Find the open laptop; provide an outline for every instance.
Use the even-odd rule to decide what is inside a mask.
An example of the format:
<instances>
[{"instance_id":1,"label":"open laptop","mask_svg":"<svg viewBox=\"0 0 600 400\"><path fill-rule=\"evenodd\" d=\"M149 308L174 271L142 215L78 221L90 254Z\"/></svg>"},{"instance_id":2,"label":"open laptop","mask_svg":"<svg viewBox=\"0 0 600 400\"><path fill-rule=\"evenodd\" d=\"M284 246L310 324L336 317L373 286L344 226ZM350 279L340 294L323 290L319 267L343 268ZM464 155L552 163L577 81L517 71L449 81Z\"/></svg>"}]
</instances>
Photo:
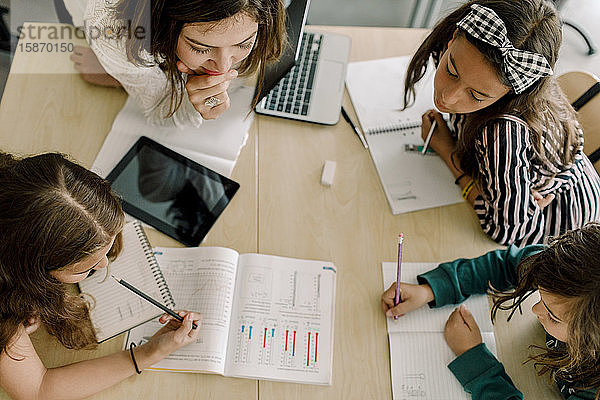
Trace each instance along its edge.
<instances>
[{"instance_id":1,"label":"open laptop","mask_svg":"<svg viewBox=\"0 0 600 400\"><path fill-rule=\"evenodd\" d=\"M289 45L276 63L267 66L258 104L255 109L257 113L324 124L336 124L339 119L344 88L344 83L351 44L350 38L343 35L305 31L304 27L309 7L310 0L292 0L287 9L287 17L286 26Z\"/></svg>"}]
</instances>

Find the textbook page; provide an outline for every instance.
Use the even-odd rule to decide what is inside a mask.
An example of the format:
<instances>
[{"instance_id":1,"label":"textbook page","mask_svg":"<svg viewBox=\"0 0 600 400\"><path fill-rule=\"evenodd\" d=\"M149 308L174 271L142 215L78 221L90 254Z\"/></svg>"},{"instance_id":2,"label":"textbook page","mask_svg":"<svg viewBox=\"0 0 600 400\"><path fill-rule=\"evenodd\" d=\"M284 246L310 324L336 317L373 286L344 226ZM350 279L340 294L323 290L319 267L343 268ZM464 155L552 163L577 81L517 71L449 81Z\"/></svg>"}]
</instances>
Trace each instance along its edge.
<instances>
[{"instance_id":1,"label":"textbook page","mask_svg":"<svg viewBox=\"0 0 600 400\"><path fill-rule=\"evenodd\" d=\"M253 121L254 113L249 113L255 87L245 86L236 82L236 87L232 84L228 92L231 99L231 107L216 120L205 120L200 127L187 127L183 128L151 125L145 118L134 99L128 98L125 105L116 118L91 169L102 177L106 177L138 139L142 136L146 136L175 151L225 176L230 177L242 147L245 145L250 127Z\"/></svg>"},{"instance_id":2,"label":"textbook page","mask_svg":"<svg viewBox=\"0 0 600 400\"><path fill-rule=\"evenodd\" d=\"M154 251L168 285L173 295L177 309L193 311L202 314L201 331L198 341L178 350L150 368L152 370L184 372L206 372L224 374L226 347L233 301L238 254L235 250L217 247L173 248L162 248L156 247ZM138 345L147 341L162 326L156 319L141 326L131 330L126 341L127 349L131 341Z\"/></svg>"},{"instance_id":3,"label":"textbook page","mask_svg":"<svg viewBox=\"0 0 600 400\"><path fill-rule=\"evenodd\" d=\"M228 342L226 376L242 377L314 384L332 384L333 341L336 276L336 267L331 263L321 261L303 260L256 254L240 255L233 311Z\"/></svg>"},{"instance_id":4,"label":"textbook page","mask_svg":"<svg viewBox=\"0 0 600 400\"><path fill-rule=\"evenodd\" d=\"M387 318L390 349L390 367L394 400L467 400L471 397L464 390L447 366L456 357L445 341L443 334L446 320L457 305L450 305L435 309L425 306L397 319ZM490 315L488 299L487 295L475 295L463 302L472 313L481 330L484 343L492 353L496 355L496 345ZM418 284L416 276L437 267L437 263L402 263L402 282ZM397 263L385 262L382 265L384 288L389 288L396 279Z\"/></svg>"}]
</instances>

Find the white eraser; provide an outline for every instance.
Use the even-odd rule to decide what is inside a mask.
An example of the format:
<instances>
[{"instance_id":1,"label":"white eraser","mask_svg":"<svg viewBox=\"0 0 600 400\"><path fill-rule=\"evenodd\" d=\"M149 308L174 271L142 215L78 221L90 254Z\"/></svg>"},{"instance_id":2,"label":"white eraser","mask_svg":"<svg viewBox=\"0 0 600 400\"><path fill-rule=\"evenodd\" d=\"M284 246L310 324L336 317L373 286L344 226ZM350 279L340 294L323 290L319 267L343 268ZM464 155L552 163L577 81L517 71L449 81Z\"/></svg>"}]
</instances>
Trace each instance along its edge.
<instances>
[{"instance_id":1,"label":"white eraser","mask_svg":"<svg viewBox=\"0 0 600 400\"><path fill-rule=\"evenodd\" d=\"M335 174L336 164L336 162L327 160L324 165L323 168L321 180L321 184L325 186L331 186L333 182Z\"/></svg>"}]
</instances>

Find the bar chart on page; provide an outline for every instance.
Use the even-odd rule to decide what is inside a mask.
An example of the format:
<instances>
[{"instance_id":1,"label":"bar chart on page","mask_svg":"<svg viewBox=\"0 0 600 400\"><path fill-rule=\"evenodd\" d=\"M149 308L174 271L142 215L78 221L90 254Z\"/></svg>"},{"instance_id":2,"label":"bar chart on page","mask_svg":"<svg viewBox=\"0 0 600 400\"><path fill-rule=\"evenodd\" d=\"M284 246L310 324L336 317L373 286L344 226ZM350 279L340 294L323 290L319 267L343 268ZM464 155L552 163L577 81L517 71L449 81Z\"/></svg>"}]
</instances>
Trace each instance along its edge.
<instances>
[{"instance_id":1,"label":"bar chart on page","mask_svg":"<svg viewBox=\"0 0 600 400\"><path fill-rule=\"evenodd\" d=\"M261 376L266 379L297 382L326 384L331 382L331 374L335 280L336 268L330 263L268 256L242 255L238 264L238 275L236 281L236 295L229 331L227 355L226 375L245 377Z\"/></svg>"},{"instance_id":2,"label":"bar chart on page","mask_svg":"<svg viewBox=\"0 0 600 400\"><path fill-rule=\"evenodd\" d=\"M286 320L262 319L254 320L250 318L245 318L239 321L237 329L234 364L274 367L285 370L299 370L303 371L318 370L319 366L320 332L320 327L319 323L295 320Z\"/></svg>"},{"instance_id":3,"label":"bar chart on page","mask_svg":"<svg viewBox=\"0 0 600 400\"><path fill-rule=\"evenodd\" d=\"M237 365L274 367L280 370L297 371L319 371L319 351L322 339L320 318L322 305L321 292L322 274L294 269L278 271L260 266L246 265L241 274L241 284L245 289L243 299L240 303L235 327L236 337L233 361ZM275 286L273 282L283 283Z\"/></svg>"}]
</instances>

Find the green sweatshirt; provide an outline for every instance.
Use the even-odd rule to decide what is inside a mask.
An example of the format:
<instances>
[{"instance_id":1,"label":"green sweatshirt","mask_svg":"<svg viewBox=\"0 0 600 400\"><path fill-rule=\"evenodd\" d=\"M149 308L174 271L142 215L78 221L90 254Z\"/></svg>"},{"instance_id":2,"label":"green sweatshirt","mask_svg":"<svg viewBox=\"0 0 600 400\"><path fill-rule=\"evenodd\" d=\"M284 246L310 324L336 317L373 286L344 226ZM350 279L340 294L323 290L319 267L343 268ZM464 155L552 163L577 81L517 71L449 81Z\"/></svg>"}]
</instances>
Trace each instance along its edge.
<instances>
[{"instance_id":1,"label":"green sweatshirt","mask_svg":"<svg viewBox=\"0 0 600 400\"><path fill-rule=\"evenodd\" d=\"M492 251L475 259L461 259L441 264L435 269L418 276L419 283L429 283L436 299L428 305L433 308L451 304L459 304L472 294L485 294L490 285L499 290L506 290L515 287L517 282L516 268L522 260L543 250L545 245L532 245L521 248L511 245L507 249ZM502 400L523 399L522 393L517 389L499 361L482 343L462 354L449 364L449 368L467 392L471 393L473 400ZM574 390L575 383L560 381L557 387L565 400L594 399L595 393L591 391Z\"/></svg>"}]
</instances>

